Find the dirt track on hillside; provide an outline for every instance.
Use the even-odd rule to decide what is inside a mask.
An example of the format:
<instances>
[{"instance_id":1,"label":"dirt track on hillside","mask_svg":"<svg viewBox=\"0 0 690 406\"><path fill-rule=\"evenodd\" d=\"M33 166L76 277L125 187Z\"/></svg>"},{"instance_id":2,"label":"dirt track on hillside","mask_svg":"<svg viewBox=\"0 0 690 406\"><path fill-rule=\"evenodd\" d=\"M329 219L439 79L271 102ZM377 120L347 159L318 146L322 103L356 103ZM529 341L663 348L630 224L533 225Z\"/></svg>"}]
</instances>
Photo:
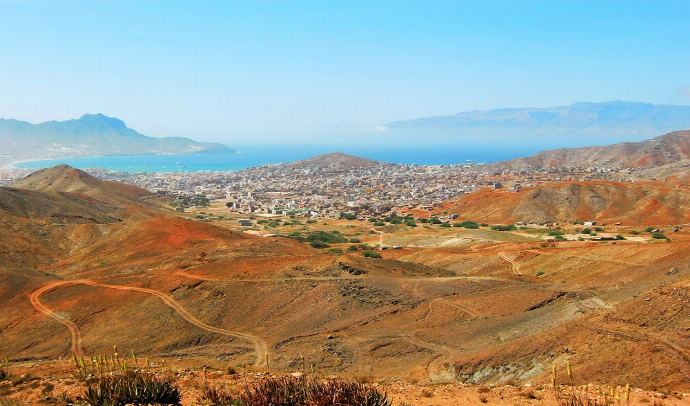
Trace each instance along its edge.
<instances>
[{"instance_id":1,"label":"dirt track on hillside","mask_svg":"<svg viewBox=\"0 0 690 406\"><path fill-rule=\"evenodd\" d=\"M174 299L170 296L156 290L131 286L123 286L106 284L89 280L72 280L68 281L53 282L45 285L32 293L29 297L31 303L36 309L66 326L70 331L72 343L71 348L72 352L77 355L82 355L83 353L81 334L77 325L64 317L52 311L40 302L40 296L47 291L65 285L81 284L84 285L113 289L135 291L154 295L160 298L165 304L169 306L182 318L192 324L204 330L244 340L251 342L256 356L255 367L264 367L267 351L267 345L259 337L245 333L226 330L211 326L199 320L191 314Z\"/></svg>"}]
</instances>

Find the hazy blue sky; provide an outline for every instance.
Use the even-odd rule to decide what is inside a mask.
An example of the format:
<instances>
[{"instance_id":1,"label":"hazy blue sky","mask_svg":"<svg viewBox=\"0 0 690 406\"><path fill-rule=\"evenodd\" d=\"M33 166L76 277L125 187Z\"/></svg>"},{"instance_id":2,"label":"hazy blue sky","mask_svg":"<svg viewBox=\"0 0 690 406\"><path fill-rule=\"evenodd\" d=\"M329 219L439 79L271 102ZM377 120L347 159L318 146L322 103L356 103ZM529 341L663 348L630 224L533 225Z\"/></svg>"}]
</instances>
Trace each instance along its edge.
<instances>
[{"instance_id":1,"label":"hazy blue sky","mask_svg":"<svg viewBox=\"0 0 690 406\"><path fill-rule=\"evenodd\" d=\"M219 140L232 145L240 141L275 142L286 139L301 140L326 134L337 137L370 132L378 125L392 121L503 107L547 107L585 101L629 100L661 104L690 104L690 1L582 0L443 1L439 0L205 1L119 1L0 0L0 116L35 122L70 119L97 112L122 119L131 127L150 136L186 136L201 140Z\"/></svg>"}]
</instances>

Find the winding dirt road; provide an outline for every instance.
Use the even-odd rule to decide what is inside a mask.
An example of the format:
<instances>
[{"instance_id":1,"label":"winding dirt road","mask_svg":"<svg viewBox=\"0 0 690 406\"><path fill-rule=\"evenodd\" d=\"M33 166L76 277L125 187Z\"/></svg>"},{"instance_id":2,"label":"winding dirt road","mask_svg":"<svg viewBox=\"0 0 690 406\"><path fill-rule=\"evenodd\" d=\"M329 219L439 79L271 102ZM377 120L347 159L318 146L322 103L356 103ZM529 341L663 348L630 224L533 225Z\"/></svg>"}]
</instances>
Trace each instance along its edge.
<instances>
[{"instance_id":1,"label":"winding dirt road","mask_svg":"<svg viewBox=\"0 0 690 406\"><path fill-rule=\"evenodd\" d=\"M522 274L519 270L520 265L515 261L513 257L508 256L505 252L499 252L498 255L503 259L511 264L511 268L513 272L517 275L522 275Z\"/></svg>"},{"instance_id":2,"label":"winding dirt road","mask_svg":"<svg viewBox=\"0 0 690 406\"><path fill-rule=\"evenodd\" d=\"M39 299L39 296L47 291L66 283L64 282L54 282L45 285L32 293L29 297L31 304L40 312L54 319L67 327L71 335L71 352L78 356L83 355L81 334L77 325L65 317L59 314L54 312L42 304Z\"/></svg>"},{"instance_id":3,"label":"winding dirt road","mask_svg":"<svg viewBox=\"0 0 690 406\"><path fill-rule=\"evenodd\" d=\"M191 314L175 300L170 296L164 293L151 289L130 286L112 285L97 282L89 280L70 280L50 283L33 292L29 297L32 304L36 309L66 326L69 330L72 337L72 351L77 355L83 355L81 334L76 324L46 307L40 301L40 295L47 291L63 285L70 285L79 284L112 289L135 291L150 294L159 297L163 302L174 310L182 318L192 324L204 330L251 342L256 356L255 366L260 367L264 366L267 352L267 346L259 337L245 333L231 331L211 326L199 320Z\"/></svg>"}]
</instances>

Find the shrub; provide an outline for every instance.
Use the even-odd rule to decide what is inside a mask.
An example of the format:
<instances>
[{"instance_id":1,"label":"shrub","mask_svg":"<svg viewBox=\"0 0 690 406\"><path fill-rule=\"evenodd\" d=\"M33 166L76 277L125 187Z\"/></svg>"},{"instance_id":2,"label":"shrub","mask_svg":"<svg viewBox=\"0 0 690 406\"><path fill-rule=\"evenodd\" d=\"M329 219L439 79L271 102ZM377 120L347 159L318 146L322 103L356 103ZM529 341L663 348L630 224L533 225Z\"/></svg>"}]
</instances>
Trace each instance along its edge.
<instances>
[{"instance_id":1,"label":"shrub","mask_svg":"<svg viewBox=\"0 0 690 406\"><path fill-rule=\"evenodd\" d=\"M331 379L321 382L309 378L301 377L283 376L285 377L269 377L255 383L244 391L241 404L245 406L262 406L269 405L292 406L319 406L342 405L380 406L392 406L392 401L387 399L387 394L381 393L373 386L355 381L340 379Z\"/></svg>"},{"instance_id":2,"label":"shrub","mask_svg":"<svg viewBox=\"0 0 690 406\"><path fill-rule=\"evenodd\" d=\"M483 227L487 227L490 225L487 223L480 223L480 226Z\"/></svg>"},{"instance_id":3,"label":"shrub","mask_svg":"<svg viewBox=\"0 0 690 406\"><path fill-rule=\"evenodd\" d=\"M311 247L321 249L330 247L329 245L324 242L317 240L310 242Z\"/></svg>"},{"instance_id":4,"label":"shrub","mask_svg":"<svg viewBox=\"0 0 690 406\"><path fill-rule=\"evenodd\" d=\"M601 227L594 227L594 231L599 232L601 232L606 231Z\"/></svg>"},{"instance_id":5,"label":"shrub","mask_svg":"<svg viewBox=\"0 0 690 406\"><path fill-rule=\"evenodd\" d=\"M180 390L175 381L172 377L159 377L146 373L130 372L119 375L104 375L86 382L87 386L83 396L88 404L96 406L118 406L128 404L153 404L157 403L179 405L181 398Z\"/></svg>"},{"instance_id":6,"label":"shrub","mask_svg":"<svg viewBox=\"0 0 690 406\"><path fill-rule=\"evenodd\" d=\"M429 221L433 224L440 224L442 223L440 219L436 218L433 218Z\"/></svg>"},{"instance_id":7,"label":"shrub","mask_svg":"<svg viewBox=\"0 0 690 406\"><path fill-rule=\"evenodd\" d=\"M349 252L357 251L358 250L357 245L353 244L349 246L347 250Z\"/></svg>"},{"instance_id":8,"label":"shrub","mask_svg":"<svg viewBox=\"0 0 690 406\"><path fill-rule=\"evenodd\" d=\"M385 226L385 223L379 221L374 223L373 222L373 226Z\"/></svg>"},{"instance_id":9,"label":"shrub","mask_svg":"<svg viewBox=\"0 0 690 406\"><path fill-rule=\"evenodd\" d=\"M661 232L653 232L651 236L652 236L653 239L669 239Z\"/></svg>"},{"instance_id":10,"label":"shrub","mask_svg":"<svg viewBox=\"0 0 690 406\"><path fill-rule=\"evenodd\" d=\"M367 251L365 251L362 253L364 257L375 258L382 258L380 254L375 252Z\"/></svg>"},{"instance_id":11,"label":"shrub","mask_svg":"<svg viewBox=\"0 0 690 406\"><path fill-rule=\"evenodd\" d=\"M511 224L507 225L496 225L490 228L493 230L498 231L512 231L516 229L515 225Z\"/></svg>"},{"instance_id":12,"label":"shrub","mask_svg":"<svg viewBox=\"0 0 690 406\"><path fill-rule=\"evenodd\" d=\"M343 253L342 249L336 248L332 248L327 251L334 254L341 254Z\"/></svg>"},{"instance_id":13,"label":"shrub","mask_svg":"<svg viewBox=\"0 0 690 406\"><path fill-rule=\"evenodd\" d=\"M341 219L352 220L358 219L357 218L357 216L353 214L341 214Z\"/></svg>"},{"instance_id":14,"label":"shrub","mask_svg":"<svg viewBox=\"0 0 690 406\"><path fill-rule=\"evenodd\" d=\"M592 229L588 228L584 228L581 232L583 234L590 234L592 233Z\"/></svg>"},{"instance_id":15,"label":"shrub","mask_svg":"<svg viewBox=\"0 0 690 406\"><path fill-rule=\"evenodd\" d=\"M351 243L360 243L361 241L360 239L356 238L350 238L348 242Z\"/></svg>"},{"instance_id":16,"label":"shrub","mask_svg":"<svg viewBox=\"0 0 690 406\"><path fill-rule=\"evenodd\" d=\"M411 227L416 227L416 222L413 220L407 220L405 223L406 226Z\"/></svg>"},{"instance_id":17,"label":"shrub","mask_svg":"<svg viewBox=\"0 0 690 406\"><path fill-rule=\"evenodd\" d=\"M480 225L477 223L473 221L466 220L459 223L458 224L462 227L469 229L478 229Z\"/></svg>"},{"instance_id":18,"label":"shrub","mask_svg":"<svg viewBox=\"0 0 690 406\"><path fill-rule=\"evenodd\" d=\"M0 365L0 381L10 378L9 367L7 360L6 358L5 365Z\"/></svg>"},{"instance_id":19,"label":"shrub","mask_svg":"<svg viewBox=\"0 0 690 406\"><path fill-rule=\"evenodd\" d=\"M441 226L440 227L448 228L452 226L448 223L443 223L439 225Z\"/></svg>"},{"instance_id":20,"label":"shrub","mask_svg":"<svg viewBox=\"0 0 690 406\"><path fill-rule=\"evenodd\" d=\"M397 217L394 217L390 219L390 224L402 224L403 220L401 218Z\"/></svg>"},{"instance_id":21,"label":"shrub","mask_svg":"<svg viewBox=\"0 0 690 406\"><path fill-rule=\"evenodd\" d=\"M626 240L626 238L622 235L619 234L618 236L617 234L615 238L618 240Z\"/></svg>"},{"instance_id":22,"label":"shrub","mask_svg":"<svg viewBox=\"0 0 690 406\"><path fill-rule=\"evenodd\" d=\"M546 273L542 271L538 271L537 273L536 271L536 276L541 276L545 274Z\"/></svg>"},{"instance_id":23,"label":"shrub","mask_svg":"<svg viewBox=\"0 0 690 406\"><path fill-rule=\"evenodd\" d=\"M378 218L374 217L372 217L367 220L370 222L377 222L379 221Z\"/></svg>"},{"instance_id":24,"label":"shrub","mask_svg":"<svg viewBox=\"0 0 690 406\"><path fill-rule=\"evenodd\" d=\"M552 236L563 236L564 234L564 232L560 231L551 231L547 233L549 234L547 235Z\"/></svg>"},{"instance_id":25,"label":"shrub","mask_svg":"<svg viewBox=\"0 0 690 406\"><path fill-rule=\"evenodd\" d=\"M241 398L236 398L230 393L224 389L218 388L213 388L206 386L202 388L201 393L197 398L197 401L202 404L213 406L238 406L242 404Z\"/></svg>"}]
</instances>

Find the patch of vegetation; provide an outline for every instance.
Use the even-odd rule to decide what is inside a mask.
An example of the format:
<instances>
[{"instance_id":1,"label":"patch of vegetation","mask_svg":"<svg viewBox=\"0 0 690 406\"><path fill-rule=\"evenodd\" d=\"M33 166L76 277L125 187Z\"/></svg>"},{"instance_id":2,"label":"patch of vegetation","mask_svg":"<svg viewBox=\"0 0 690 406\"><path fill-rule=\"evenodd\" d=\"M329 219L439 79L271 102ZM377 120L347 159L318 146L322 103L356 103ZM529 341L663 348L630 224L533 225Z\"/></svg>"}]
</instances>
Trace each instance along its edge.
<instances>
[{"instance_id":1,"label":"patch of vegetation","mask_svg":"<svg viewBox=\"0 0 690 406\"><path fill-rule=\"evenodd\" d=\"M584 234L590 234L592 233L592 229L590 228L585 228L581 230L581 233Z\"/></svg>"},{"instance_id":2,"label":"patch of vegetation","mask_svg":"<svg viewBox=\"0 0 690 406\"><path fill-rule=\"evenodd\" d=\"M383 222L378 221L378 222L373 223L373 226L385 226L385 223Z\"/></svg>"},{"instance_id":3,"label":"patch of vegetation","mask_svg":"<svg viewBox=\"0 0 690 406\"><path fill-rule=\"evenodd\" d=\"M117 406L129 404L166 404L179 405L181 400L181 393L175 380L171 377L158 377L151 374L128 371L118 375L103 375L86 381L86 389L83 396L87 403L94 406Z\"/></svg>"},{"instance_id":4,"label":"patch of vegetation","mask_svg":"<svg viewBox=\"0 0 690 406\"><path fill-rule=\"evenodd\" d=\"M468 229L478 229L480 225L477 223L473 221L466 220L459 223L456 223L454 226L462 227Z\"/></svg>"},{"instance_id":5,"label":"patch of vegetation","mask_svg":"<svg viewBox=\"0 0 690 406\"><path fill-rule=\"evenodd\" d=\"M541 276L545 274L545 272L541 271L537 271L535 275L537 276Z\"/></svg>"},{"instance_id":6,"label":"patch of vegetation","mask_svg":"<svg viewBox=\"0 0 690 406\"><path fill-rule=\"evenodd\" d=\"M4 364L5 365L0 365L0 381L7 379L10 377L9 366L9 362L7 357L5 357Z\"/></svg>"},{"instance_id":7,"label":"patch of vegetation","mask_svg":"<svg viewBox=\"0 0 690 406\"><path fill-rule=\"evenodd\" d=\"M439 225L441 226L439 227L449 228L452 226L448 223L443 223Z\"/></svg>"},{"instance_id":8,"label":"patch of vegetation","mask_svg":"<svg viewBox=\"0 0 690 406\"><path fill-rule=\"evenodd\" d=\"M324 242L317 240L310 242L311 247L319 249L328 248L331 246L329 245Z\"/></svg>"},{"instance_id":9,"label":"patch of vegetation","mask_svg":"<svg viewBox=\"0 0 690 406\"><path fill-rule=\"evenodd\" d=\"M630 405L631 390L631 386L626 384L624 388L616 387L600 388L600 390L591 392L589 385L579 386L574 386L573 374L569 360L566 364L566 369L568 381L565 386L558 381L557 370L555 364L552 368L552 376L551 381L552 387L556 400L558 406L609 406L621 404Z\"/></svg>"},{"instance_id":10,"label":"patch of vegetation","mask_svg":"<svg viewBox=\"0 0 690 406\"><path fill-rule=\"evenodd\" d=\"M319 241L325 243L347 243L348 239L341 236L339 232L335 231L328 232L326 231L318 231L313 233L306 237L306 240L310 242Z\"/></svg>"},{"instance_id":11,"label":"patch of vegetation","mask_svg":"<svg viewBox=\"0 0 690 406\"><path fill-rule=\"evenodd\" d=\"M649 233L653 232L654 228L652 227L648 227L643 231Z\"/></svg>"},{"instance_id":12,"label":"patch of vegetation","mask_svg":"<svg viewBox=\"0 0 690 406\"><path fill-rule=\"evenodd\" d=\"M293 239L303 242L306 241L306 240L301 233L302 232L296 231L295 231L286 237Z\"/></svg>"},{"instance_id":13,"label":"patch of vegetation","mask_svg":"<svg viewBox=\"0 0 690 406\"><path fill-rule=\"evenodd\" d=\"M514 231L516 228L516 226L512 224L507 224L509 225L496 225L491 227L492 230L499 231Z\"/></svg>"},{"instance_id":14,"label":"patch of vegetation","mask_svg":"<svg viewBox=\"0 0 690 406\"><path fill-rule=\"evenodd\" d=\"M409 227L415 227L417 226L415 221L413 220L407 220L406 222L405 220L405 225Z\"/></svg>"},{"instance_id":15,"label":"patch of vegetation","mask_svg":"<svg viewBox=\"0 0 690 406\"><path fill-rule=\"evenodd\" d=\"M281 377L268 377L253 384L244 391L240 398L242 406L263 406L267 405L300 406L353 405L368 406L392 406L392 401L387 399L387 394L379 392L377 388L371 385L357 382L352 380L337 379L335 378L324 381L318 381L311 378L287 376Z\"/></svg>"},{"instance_id":16,"label":"patch of vegetation","mask_svg":"<svg viewBox=\"0 0 690 406\"><path fill-rule=\"evenodd\" d=\"M226 390L221 388L210 387L206 385L201 389L201 393L197 397L197 402L204 405L215 406L239 406L242 404L242 400L238 397L236 397Z\"/></svg>"},{"instance_id":17,"label":"patch of vegetation","mask_svg":"<svg viewBox=\"0 0 690 406\"><path fill-rule=\"evenodd\" d=\"M652 236L653 239L664 239L668 240L668 238L661 232L653 232L651 236Z\"/></svg>"},{"instance_id":18,"label":"patch of vegetation","mask_svg":"<svg viewBox=\"0 0 690 406\"><path fill-rule=\"evenodd\" d=\"M357 238L350 238L348 242L351 243L361 243L361 240Z\"/></svg>"},{"instance_id":19,"label":"patch of vegetation","mask_svg":"<svg viewBox=\"0 0 690 406\"><path fill-rule=\"evenodd\" d=\"M626 238L622 235L619 234L614 237L618 240L626 240Z\"/></svg>"},{"instance_id":20,"label":"patch of vegetation","mask_svg":"<svg viewBox=\"0 0 690 406\"><path fill-rule=\"evenodd\" d=\"M337 254L341 254L343 253L342 249L336 248L332 248L327 251L330 253Z\"/></svg>"},{"instance_id":21,"label":"patch of vegetation","mask_svg":"<svg viewBox=\"0 0 690 406\"><path fill-rule=\"evenodd\" d=\"M365 251L362 253L364 257L373 258L382 258L382 257L379 253L370 251Z\"/></svg>"},{"instance_id":22,"label":"patch of vegetation","mask_svg":"<svg viewBox=\"0 0 690 406\"><path fill-rule=\"evenodd\" d=\"M341 219L352 220L356 220L357 218L357 216L353 214L345 214L341 213Z\"/></svg>"},{"instance_id":23,"label":"patch of vegetation","mask_svg":"<svg viewBox=\"0 0 690 406\"><path fill-rule=\"evenodd\" d=\"M353 252L358 250L358 249L357 245L353 244L351 245L347 248L348 253L349 252Z\"/></svg>"},{"instance_id":24,"label":"patch of vegetation","mask_svg":"<svg viewBox=\"0 0 690 406\"><path fill-rule=\"evenodd\" d=\"M561 231L560 231L552 230L554 231L549 231L548 234L550 236L556 236L554 237L564 236L565 233Z\"/></svg>"},{"instance_id":25,"label":"patch of vegetation","mask_svg":"<svg viewBox=\"0 0 690 406\"><path fill-rule=\"evenodd\" d=\"M429 221L433 224L442 224L441 220L437 218L433 218Z\"/></svg>"},{"instance_id":26,"label":"patch of vegetation","mask_svg":"<svg viewBox=\"0 0 690 406\"><path fill-rule=\"evenodd\" d=\"M480 223L480 226L483 227L487 227L490 225L487 223Z\"/></svg>"},{"instance_id":27,"label":"patch of vegetation","mask_svg":"<svg viewBox=\"0 0 690 406\"><path fill-rule=\"evenodd\" d=\"M601 232L606 231L601 227L594 227L594 231L599 232Z\"/></svg>"}]
</instances>

